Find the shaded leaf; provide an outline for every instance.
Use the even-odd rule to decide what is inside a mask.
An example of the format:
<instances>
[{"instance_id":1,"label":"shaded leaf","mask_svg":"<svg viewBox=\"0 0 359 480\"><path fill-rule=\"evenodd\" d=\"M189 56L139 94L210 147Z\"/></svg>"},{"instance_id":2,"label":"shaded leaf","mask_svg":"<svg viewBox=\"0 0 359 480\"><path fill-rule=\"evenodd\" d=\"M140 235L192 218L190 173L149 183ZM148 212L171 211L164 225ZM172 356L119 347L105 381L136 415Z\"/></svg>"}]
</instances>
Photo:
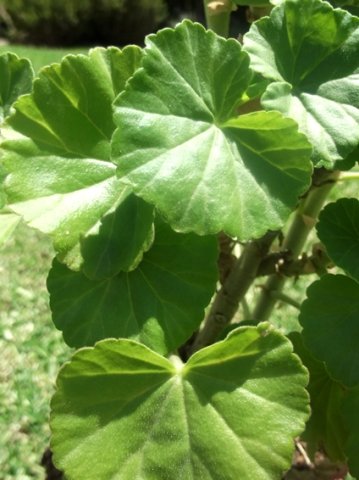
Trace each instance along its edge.
<instances>
[{"instance_id":1,"label":"shaded leaf","mask_svg":"<svg viewBox=\"0 0 359 480\"><path fill-rule=\"evenodd\" d=\"M348 461L349 467L351 474L358 478L359 476L359 460L358 455L359 433L359 388L357 387L350 392L343 406L343 413L346 420L347 425L349 432L349 437L348 441L345 446L346 452L348 457Z\"/></svg>"},{"instance_id":2,"label":"shaded leaf","mask_svg":"<svg viewBox=\"0 0 359 480\"><path fill-rule=\"evenodd\" d=\"M359 359L358 355L359 345L359 283L343 275L325 275L320 280L315 282L308 288L307 299L303 302L299 319L303 327L303 336L305 344L315 357L325 362L331 376L336 380L349 387L353 387L359 383Z\"/></svg>"},{"instance_id":3,"label":"shaded leaf","mask_svg":"<svg viewBox=\"0 0 359 480\"><path fill-rule=\"evenodd\" d=\"M359 143L359 97L357 93L359 85L359 19L342 10L335 10L326 2L319 0L288 0L272 11L271 15L256 22L245 36L244 41L245 49L250 55L252 68L275 82L270 84L262 98L262 103L266 110L278 110L296 120L313 145L313 162L318 165L333 166L334 162L344 159Z\"/></svg>"},{"instance_id":4,"label":"shaded leaf","mask_svg":"<svg viewBox=\"0 0 359 480\"><path fill-rule=\"evenodd\" d=\"M61 63L44 68L35 82L33 94L21 97L15 106L16 112L9 120L10 125L24 136L3 143L5 167L9 173L5 183L10 206L14 212L22 216L29 225L51 235L60 259L77 270L82 263L80 244L88 234L106 233L102 243L107 246L108 233L99 220L106 214L127 216L119 210L128 208L130 189L122 185L116 177L115 166L110 160L110 139L115 128L112 115L112 103L116 95L123 89L126 82L140 64L141 50L137 47L127 47L122 51L113 47L108 49L98 48L91 51L89 55L68 55ZM151 224L152 211L135 199L142 213L144 226ZM149 229L143 233L142 244L147 241L149 234ZM93 273L97 268L90 264L87 269ZM98 251L98 256L107 254ZM138 248L142 240L138 237ZM130 258L125 263L132 263Z\"/></svg>"},{"instance_id":5,"label":"shaded leaf","mask_svg":"<svg viewBox=\"0 0 359 480\"><path fill-rule=\"evenodd\" d=\"M317 225L317 232L320 240L323 242L330 257L337 265L345 270L350 275L354 278L359 281L359 200L352 198L343 198L326 206L319 216L319 222Z\"/></svg>"},{"instance_id":6,"label":"shaded leaf","mask_svg":"<svg viewBox=\"0 0 359 480\"><path fill-rule=\"evenodd\" d=\"M346 461L346 455L343 449L348 436L348 431L344 424L344 419L341 411L343 402L346 396L346 391L341 384L332 379L328 373L324 363L315 359L304 345L301 334L296 331L288 335L294 346L294 351L298 355L309 372L309 384L307 388L309 392L310 396L311 415L307 423L305 432L300 436L307 444L306 448L313 458L316 452L323 449L332 461Z\"/></svg>"},{"instance_id":7,"label":"shaded leaf","mask_svg":"<svg viewBox=\"0 0 359 480\"><path fill-rule=\"evenodd\" d=\"M236 478L246 480L278 479L281 472L290 465L293 448L293 437L301 432L308 414L308 399L304 387L307 381L307 376L297 357L293 356L290 343L282 336L261 326L257 328L242 328L235 331L224 341L197 352L184 366L176 356L172 362L158 355L141 345L129 340L105 340L92 348L80 350L61 371L57 383L57 391L52 402L52 445L56 465L63 470L70 479L106 480L110 478L155 480L180 478L188 480L212 480Z\"/></svg>"},{"instance_id":8,"label":"shaded leaf","mask_svg":"<svg viewBox=\"0 0 359 480\"><path fill-rule=\"evenodd\" d=\"M176 234L164 223L157 221L154 243L149 251L145 253L142 260L134 270L128 273L124 272L104 281L92 281L79 272L73 272L63 265L55 261L48 277L48 289L50 293L50 305L56 327L63 331L65 341L71 346L93 345L98 340L109 337L123 337L136 339L162 353L171 352L188 339L203 319L204 310L213 295L217 278L217 248L215 238L199 237L192 234Z\"/></svg>"},{"instance_id":9,"label":"shaded leaf","mask_svg":"<svg viewBox=\"0 0 359 480\"><path fill-rule=\"evenodd\" d=\"M126 87L126 91L115 100L115 119L119 128L114 134L112 146L113 158L118 164L118 174L133 186L134 192L159 209L174 229L181 231L194 231L200 234L217 233L222 230L243 240L262 236L267 230L279 228L296 204L299 195L307 189L311 171L309 159L310 147L305 138L297 132L297 124L275 112L257 112L237 117L236 111L250 83L252 74L248 67L248 58L237 41L224 39L196 24L185 20L173 30L165 29L147 38L143 68L138 70Z\"/></svg>"}]
</instances>

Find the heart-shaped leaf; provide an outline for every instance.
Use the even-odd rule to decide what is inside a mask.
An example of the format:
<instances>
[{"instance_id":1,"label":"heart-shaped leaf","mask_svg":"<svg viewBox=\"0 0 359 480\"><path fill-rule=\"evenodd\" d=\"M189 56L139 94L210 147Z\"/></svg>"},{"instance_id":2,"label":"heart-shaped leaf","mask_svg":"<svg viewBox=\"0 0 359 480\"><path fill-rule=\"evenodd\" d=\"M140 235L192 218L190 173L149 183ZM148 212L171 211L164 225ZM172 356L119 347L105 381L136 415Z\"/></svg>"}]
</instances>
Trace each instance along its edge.
<instances>
[{"instance_id":1,"label":"heart-shaped leaf","mask_svg":"<svg viewBox=\"0 0 359 480\"><path fill-rule=\"evenodd\" d=\"M30 62L26 59L21 59L16 55L12 53L6 53L1 55L0 56L0 123L2 123L5 117L9 115L12 106L19 96L31 92L34 73Z\"/></svg>"},{"instance_id":2,"label":"heart-shaped leaf","mask_svg":"<svg viewBox=\"0 0 359 480\"><path fill-rule=\"evenodd\" d=\"M110 478L155 480L164 479L208 480L229 479L253 480L278 479L282 471L290 465L293 448L293 437L301 432L308 415L308 398L305 388L307 376L297 357L293 355L290 342L281 335L262 326L256 327L240 328L230 334L227 339L196 353L184 366L176 356L172 362L156 354L142 345L129 340L104 340L94 347L80 350L60 372L57 383L57 391L52 402L51 429L55 463L71 479L106 480Z\"/></svg>"},{"instance_id":3,"label":"heart-shaped leaf","mask_svg":"<svg viewBox=\"0 0 359 480\"><path fill-rule=\"evenodd\" d=\"M306 426L306 431L300 436L306 443L307 451L314 456L317 451L324 448L326 453L332 461L346 461L346 455L343 449L348 436L348 431L344 424L344 419L341 411L346 392L342 385L331 378L326 368L324 363L315 359L304 345L301 334L296 331L288 335L294 346L294 351L298 355L309 372L309 384L307 388L310 395L311 414Z\"/></svg>"},{"instance_id":4,"label":"heart-shaped leaf","mask_svg":"<svg viewBox=\"0 0 359 480\"><path fill-rule=\"evenodd\" d=\"M56 260L48 277L48 287L54 324L63 332L66 342L71 346L93 345L96 341L109 337L123 337L137 339L160 353L168 353L179 347L184 341L188 339L203 319L204 309L208 304L214 291L217 278L217 247L215 237L201 237L191 234L180 234L173 232L165 223L157 221L153 245L133 271L121 273L105 281L92 281L79 272L73 272Z\"/></svg>"},{"instance_id":5,"label":"heart-shaped leaf","mask_svg":"<svg viewBox=\"0 0 359 480\"><path fill-rule=\"evenodd\" d=\"M118 174L133 186L135 193L156 206L177 231L194 231L200 234L216 233L222 230L243 240L259 237L269 229L279 229L297 202L298 196L307 189L311 171L309 158L311 149L303 135L297 133L297 124L275 112L257 112L237 117L236 110L250 82L252 74L248 67L249 60L238 42L232 39L226 40L196 24L185 21L174 29L165 29L147 38L143 67L133 76L124 93L117 98L115 104L115 118L118 128L113 137L113 158L118 164Z\"/></svg>"},{"instance_id":6,"label":"heart-shaped leaf","mask_svg":"<svg viewBox=\"0 0 359 480\"><path fill-rule=\"evenodd\" d=\"M357 93L359 86L359 19L342 10L334 9L326 2L319 0L287 0L272 11L271 15L256 22L244 39L245 50L250 54L252 68L273 81L262 98L262 103L266 110L278 110L296 120L313 145L313 160L315 164L333 166L334 162L344 159L359 143L359 97Z\"/></svg>"},{"instance_id":7,"label":"heart-shaped leaf","mask_svg":"<svg viewBox=\"0 0 359 480\"><path fill-rule=\"evenodd\" d=\"M85 242L87 234L106 234L101 243L106 247L108 243L108 231L105 226L107 219L100 223L100 219L107 214L117 217L126 216L131 202L136 204L143 218L143 224L148 226L142 230L142 239L137 238L138 249L147 242L152 222L152 210L143 205L143 200L128 200L130 189L122 185L116 177L116 167L110 160L110 140L115 127L112 114L112 103L116 95L122 91L127 80L139 66L142 54L138 47L129 47L121 51L115 47L107 49L99 48L91 51L89 55L66 56L62 63L44 68L35 82L32 94L21 97L15 106L16 112L9 120L12 127L25 136L3 143L5 168L9 173L5 184L11 209L22 216L29 225L51 235L60 258L73 268L78 268L83 262L80 251L81 242ZM115 270L104 274L117 274L118 260L116 256L113 263ZM90 265L87 258L88 270L96 273L96 265ZM131 263L134 258L127 258L121 268ZM123 229L130 231L133 225L123 225ZM98 256L107 254L98 250ZM134 252L136 257L141 252Z\"/></svg>"},{"instance_id":8,"label":"heart-shaped leaf","mask_svg":"<svg viewBox=\"0 0 359 480\"><path fill-rule=\"evenodd\" d=\"M313 283L307 291L308 298L303 302L299 319L304 328L303 333L304 342L313 355L326 363L329 372L334 379L349 387L353 387L359 383L359 283L343 275L325 275L320 280Z\"/></svg>"},{"instance_id":9,"label":"heart-shaped leaf","mask_svg":"<svg viewBox=\"0 0 359 480\"><path fill-rule=\"evenodd\" d=\"M327 205L320 215L317 230L319 238L323 242L330 257L337 265L345 270L350 275L359 281L359 200L352 198L342 198L335 202Z\"/></svg>"}]
</instances>

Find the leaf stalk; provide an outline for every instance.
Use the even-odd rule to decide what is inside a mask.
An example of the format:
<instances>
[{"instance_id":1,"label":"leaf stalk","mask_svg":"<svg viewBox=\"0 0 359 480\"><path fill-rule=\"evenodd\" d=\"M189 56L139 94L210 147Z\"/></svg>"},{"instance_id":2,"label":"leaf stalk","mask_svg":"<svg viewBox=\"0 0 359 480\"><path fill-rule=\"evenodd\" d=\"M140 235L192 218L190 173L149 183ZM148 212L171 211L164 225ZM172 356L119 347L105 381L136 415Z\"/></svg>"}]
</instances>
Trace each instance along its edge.
<instances>
[{"instance_id":1,"label":"leaf stalk","mask_svg":"<svg viewBox=\"0 0 359 480\"><path fill-rule=\"evenodd\" d=\"M229 34L230 17L233 7L232 0L204 0L204 6L207 29L208 28L212 30L217 34L223 37L227 38Z\"/></svg>"},{"instance_id":2,"label":"leaf stalk","mask_svg":"<svg viewBox=\"0 0 359 480\"><path fill-rule=\"evenodd\" d=\"M302 199L298 208L295 213L282 245L282 249L289 252L293 260L297 260L307 240L309 234L316 223L319 214L326 200L329 193L335 184L339 176L340 172L336 171L328 171L324 169L319 169L314 172L312 185L307 195ZM253 311L253 318L257 323L268 320L274 308L277 301L276 295L283 290L287 277L279 272L268 277L267 281L262 289L257 303ZM273 296L272 292L278 292Z\"/></svg>"}]
</instances>

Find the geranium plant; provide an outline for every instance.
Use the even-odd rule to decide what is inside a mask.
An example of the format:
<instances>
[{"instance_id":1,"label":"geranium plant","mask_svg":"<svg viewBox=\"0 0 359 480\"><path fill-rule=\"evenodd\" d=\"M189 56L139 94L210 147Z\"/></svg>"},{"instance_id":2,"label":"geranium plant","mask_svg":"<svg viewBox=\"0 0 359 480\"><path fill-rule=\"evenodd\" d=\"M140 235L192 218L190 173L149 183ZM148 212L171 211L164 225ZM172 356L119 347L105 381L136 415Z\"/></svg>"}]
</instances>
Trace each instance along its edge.
<instances>
[{"instance_id":1,"label":"geranium plant","mask_svg":"<svg viewBox=\"0 0 359 480\"><path fill-rule=\"evenodd\" d=\"M62 62L42 69L33 82L31 64L8 54L0 57L2 113L4 118L2 147L2 222L12 226L21 218L30 226L51 236L57 254L47 280L53 320L68 345L79 349L61 369L51 407L52 448L56 465L70 480L168 480L252 480L279 479L291 463L295 437L307 441L309 452L322 448L333 461L348 463L351 473L359 477L357 446L359 442L359 199L345 197L324 207L330 190L340 177L355 177L359 138L359 18L322 0L277 0L275 8L266 1L204 1L209 30L188 20L146 38L146 47L96 48L87 55L66 56ZM291 301L283 290L287 278L310 273L318 274L299 310L302 331L286 335L272 326L271 317L278 298ZM242 42L227 38L230 15L236 4L245 4L269 14L254 22ZM269 277L248 308L246 296L260 275ZM308 236L315 226L320 243L311 253L304 250ZM326 273L334 263L342 273Z\"/></svg>"}]
</instances>

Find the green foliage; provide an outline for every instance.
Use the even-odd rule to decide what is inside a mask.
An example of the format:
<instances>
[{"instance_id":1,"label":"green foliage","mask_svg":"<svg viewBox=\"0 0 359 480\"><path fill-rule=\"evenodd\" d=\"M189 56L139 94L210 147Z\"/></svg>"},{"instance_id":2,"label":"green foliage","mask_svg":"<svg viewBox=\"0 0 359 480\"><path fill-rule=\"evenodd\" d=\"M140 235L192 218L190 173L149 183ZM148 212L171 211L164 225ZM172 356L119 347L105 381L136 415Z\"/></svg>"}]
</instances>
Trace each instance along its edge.
<instances>
[{"instance_id":1,"label":"green foliage","mask_svg":"<svg viewBox=\"0 0 359 480\"><path fill-rule=\"evenodd\" d=\"M104 280L90 280L80 273L72 271L56 261L49 275L48 284L52 312L55 325L64 332L64 338L70 346L92 345L99 340L111 337L121 337L135 339L163 354L171 352L181 345L199 325L204 309L208 304L215 286L217 275L216 261L217 251L215 239L208 237L197 237L192 234L177 234L161 221L156 221L154 242L137 266L128 272L124 271Z\"/></svg>"},{"instance_id":2,"label":"green foliage","mask_svg":"<svg viewBox=\"0 0 359 480\"><path fill-rule=\"evenodd\" d=\"M321 213L317 227L318 235L320 239L325 245L329 255L337 265L345 270L345 271L359 282L359 259L358 255L359 249L359 232L358 228L359 222L359 200L352 198L343 198L334 203L328 205Z\"/></svg>"},{"instance_id":3,"label":"green foliage","mask_svg":"<svg viewBox=\"0 0 359 480\"><path fill-rule=\"evenodd\" d=\"M308 188L311 170L309 159L310 147L303 135L298 134L296 124L276 113L256 112L239 116L234 112L250 82L252 73L248 67L249 59L234 40L224 40L205 30L201 26L184 22L174 30L166 30L148 38L143 65L130 81L125 93L117 98L115 105L115 119L118 127L112 142L112 155L118 166L118 174L131 184L137 194L157 207L174 228L183 231L193 230L200 234L217 233L222 230L243 240L260 237L268 230L281 227L302 192ZM209 61L214 73L208 74ZM172 128L164 129L170 120ZM179 48L181 55L175 55Z\"/></svg>"},{"instance_id":4,"label":"green foliage","mask_svg":"<svg viewBox=\"0 0 359 480\"><path fill-rule=\"evenodd\" d=\"M358 199L341 199L321 211L334 182L358 177L346 171L355 165L359 142L358 73L359 19L320 0L286 0L251 27L243 47L234 39L227 40L189 21L147 37L144 51L137 47L94 49L87 55L71 55L40 72L31 90L5 112L6 138L1 142L4 215L21 215L27 224L52 236L56 256L47 281L53 320L70 346L82 347L60 371L51 413L52 445L55 461L69 480L150 479L182 478L186 480L278 479L291 462L294 436L304 435L313 453L320 446L333 459L347 462L355 475L359 472L355 451L359 430L357 418L358 386ZM292 343L262 319L269 316L278 298L300 309L299 319L304 331L297 333ZM310 273L321 277L308 288L307 299L301 304L282 292L286 277ZM312 251L302 251L319 215L318 235L323 244L313 245ZM247 293L259 275L269 275L257 301L255 288L249 305ZM352 276L325 274L332 260ZM287 333L296 322L294 317L283 328Z\"/></svg>"},{"instance_id":5,"label":"green foliage","mask_svg":"<svg viewBox=\"0 0 359 480\"><path fill-rule=\"evenodd\" d=\"M34 0L30 2L26 0L1 0L1 5L3 9L2 18L8 25L9 36L13 39L21 39L31 43L53 45L90 44L94 43L115 44L142 43L144 35L151 32L165 17L165 4L163 0L138 0L134 9L132 0Z\"/></svg>"},{"instance_id":6,"label":"green foliage","mask_svg":"<svg viewBox=\"0 0 359 480\"><path fill-rule=\"evenodd\" d=\"M342 275L326 275L311 285L307 293L308 297L302 306L300 320L304 328L303 332L304 340L310 350L319 359L325 361L329 371L336 380L349 387L353 387L359 383L358 343L359 331L358 317L359 307L359 284L351 279Z\"/></svg>"},{"instance_id":7,"label":"green foliage","mask_svg":"<svg viewBox=\"0 0 359 480\"><path fill-rule=\"evenodd\" d=\"M51 424L54 435L53 444L57 463L73 478L103 478L120 477L124 480L143 477L149 480L175 478L180 471L181 478L211 480L222 478L240 478L244 480L259 480L266 476L275 479L286 466L292 447L287 439L301 431L307 415L306 373L296 357L292 355L290 343L285 338L262 325L257 328L236 329L226 340L195 354L184 366L177 356L171 361L157 355L140 344L126 340L99 342L94 349L80 350L62 370L58 378L57 392L53 399ZM274 434L279 441L271 444ZM218 449L219 440L223 448Z\"/></svg>"},{"instance_id":8,"label":"green foliage","mask_svg":"<svg viewBox=\"0 0 359 480\"><path fill-rule=\"evenodd\" d=\"M278 110L297 121L301 130L307 135L313 146L313 160L315 164L330 166L336 161L343 159L357 146L359 139L359 102L357 93L359 60L357 53L359 37L359 19L341 10L334 10L326 3L319 0L288 0L280 6L274 9L270 17L259 20L244 38L245 49L250 53L252 68L273 81L262 98L262 103L265 109Z\"/></svg>"}]
</instances>

